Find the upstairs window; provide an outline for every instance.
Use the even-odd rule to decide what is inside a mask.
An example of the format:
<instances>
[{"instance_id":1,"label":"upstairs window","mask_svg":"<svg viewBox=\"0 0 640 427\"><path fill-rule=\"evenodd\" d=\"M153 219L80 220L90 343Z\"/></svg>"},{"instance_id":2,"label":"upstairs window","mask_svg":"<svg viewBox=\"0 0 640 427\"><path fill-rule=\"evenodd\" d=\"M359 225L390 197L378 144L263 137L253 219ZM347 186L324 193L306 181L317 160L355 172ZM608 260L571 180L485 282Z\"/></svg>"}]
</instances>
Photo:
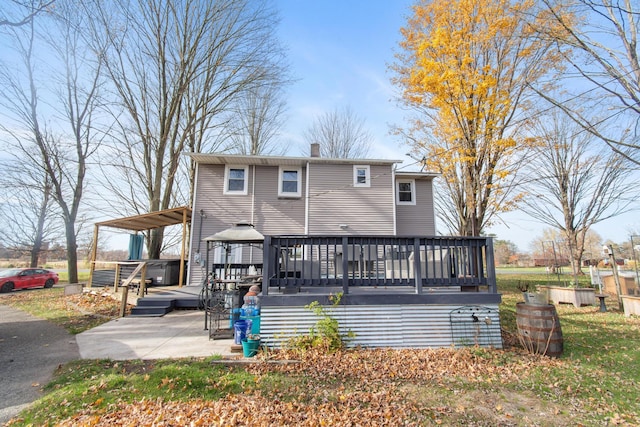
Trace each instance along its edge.
<instances>
[{"instance_id":1,"label":"upstairs window","mask_svg":"<svg viewBox=\"0 0 640 427\"><path fill-rule=\"evenodd\" d=\"M233 166L227 165L225 169L225 185L224 194L241 195L245 195L249 192L247 190L248 184L247 185L248 178L248 166Z\"/></svg>"},{"instance_id":2,"label":"upstairs window","mask_svg":"<svg viewBox=\"0 0 640 427\"><path fill-rule=\"evenodd\" d=\"M396 184L396 201L398 205L416 205L415 194L415 180L398 180Z\"/></svg>"},{"instance_id":3,"label":"upstairs window","mask_svg":"<svg viewBox=\"0 0 640 427\"><path fill-rule=\"evenodd\" d=\"M354 187L370 187L370 167L367 165L354 165Z\"/></svg>"},{"instance_id":4,"label":"upstairs window","mask_svg":"<svg viewBox=\"0 0 640 427\"><path fill-rule=\"evenodd\" d=\"M278 197L301 197L301 179L302 173L300 168L294 168L280 167L279 172Z\"/></svg>"}]
</instances>

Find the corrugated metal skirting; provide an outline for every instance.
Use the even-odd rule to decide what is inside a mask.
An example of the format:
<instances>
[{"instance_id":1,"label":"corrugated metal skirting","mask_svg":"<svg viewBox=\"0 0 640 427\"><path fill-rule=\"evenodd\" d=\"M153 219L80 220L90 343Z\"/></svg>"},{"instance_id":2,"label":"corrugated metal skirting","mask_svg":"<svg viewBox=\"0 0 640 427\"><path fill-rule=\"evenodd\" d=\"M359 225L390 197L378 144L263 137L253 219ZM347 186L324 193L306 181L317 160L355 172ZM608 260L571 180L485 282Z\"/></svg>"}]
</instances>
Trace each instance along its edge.
<instances>
[{"instance_id":1,"label":"corrugated metal skirting","mask_svg":"<svg viewBox=\"0 0 640 427\"><path fill-rule=\"evenodd\" d=\"M451 317L454 312L464 312L469 308L450 305L391 305L387 306L343 306L325 308L339 322L341 330L345 335L350 329L356 336L348 345L354 346L390 348L432 348L469 345L478 345L484 347L502 348L499 313L497 305L491 306L474 306L473 312L482 312L482 323L478 324L469 314L468 323L462 315ZM303 307L261 307L261 336L263 343L276 348L282 347L289 338L297 334L308 334L318 319L313 312ZM459 340L461 328L465 328L466 340Z\"/></svg>"}]
</instances>

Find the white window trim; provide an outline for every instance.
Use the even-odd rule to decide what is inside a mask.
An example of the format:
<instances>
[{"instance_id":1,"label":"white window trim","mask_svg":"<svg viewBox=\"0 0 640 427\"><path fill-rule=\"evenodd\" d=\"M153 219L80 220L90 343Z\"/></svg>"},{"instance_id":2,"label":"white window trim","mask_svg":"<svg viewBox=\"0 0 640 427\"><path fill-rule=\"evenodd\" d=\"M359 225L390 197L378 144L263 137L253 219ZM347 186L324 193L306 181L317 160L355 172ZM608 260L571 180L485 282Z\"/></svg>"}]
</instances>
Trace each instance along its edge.
<instances>
[{"instance_id":1,"label":"white window trim","mask_svg":"<svg viewBox=\"0 0 640 427\"><path fill-rule=\"evenodd\" d=\"M396 182L396 205L416 205L416 187L415 180L411 179L398 179ZM404 201L400 201L399 197L400 193L399 187L401 183L411 183L411 202Z\"/></svg>"},{"instance_id":2,"label":"white window trim","mask_svg":"<svg viewBox=\"0 0 640 427\"><path fill-rule=\"evenodd\" d=\"M248 166L229 165L225 165L224 184L224 189L223 194L230 195L248 195L248 190L249 168ZM231 169L243 169L245 177L244 178L244 185L243 190L239 191L235 190L229 190L229 175Z\"/></svg>"},{"instance_id":3,"label":"white window trim","mask_svg":"<svg viewBox=\"0 0 640 427\"><path fill-rule=\"evenodd\" d=\"M288 167L280 166L278 176L278 197L301 198L302 176L302 168ZM297 192L283 192L282 188L284 173L286 171L297 171Z\"/></svg>"},{"instance_id":4,"label":"white window trim","mask_svg":"<svg viewBox=\"0 0 640 427\"><path fill-rule=\"evenodd\" d=\"M371 185L371 181L370 166L368 165L354 165L353 168L353 186L356 187L370 187ZM358 183L358 170L361 169L365 169L366 173L365 172L366 181L364 184L360 183Z\"/></svg>"}]
</instances>

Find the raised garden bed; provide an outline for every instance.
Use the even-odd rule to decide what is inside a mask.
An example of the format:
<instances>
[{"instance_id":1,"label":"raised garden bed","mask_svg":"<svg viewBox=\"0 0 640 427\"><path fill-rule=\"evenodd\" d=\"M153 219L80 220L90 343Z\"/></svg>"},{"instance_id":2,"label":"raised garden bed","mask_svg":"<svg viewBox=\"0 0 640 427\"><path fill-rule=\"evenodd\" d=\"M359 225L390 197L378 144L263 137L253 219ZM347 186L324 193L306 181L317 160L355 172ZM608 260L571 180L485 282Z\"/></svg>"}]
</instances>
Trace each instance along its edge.
<instances>
[{"instance_id":1,"label":"raised garden bed","mask_svg":"<svg viewBox=\"0 0 640 427\"><path fill-rule=\"evenodd\" d=\"M633 314L634 315L640 315L640 296L635 296L621 295L624 311L625 316L628 317Z\"/></svg>"},{"instance_id":2,"label":"raised garden bed","mask_svg":"<svg viewBox=\"0 0 640 427\"><path fill-rule=\"evenodd\" d=\"M575 288L555 286L539 286L539 291L547 293L549 301L551 301L556 304L565 303L572 304L576 307L580 307L586 305L595 305L596 301L595 296L595 288Z\"/></svg>"}]
</instances>

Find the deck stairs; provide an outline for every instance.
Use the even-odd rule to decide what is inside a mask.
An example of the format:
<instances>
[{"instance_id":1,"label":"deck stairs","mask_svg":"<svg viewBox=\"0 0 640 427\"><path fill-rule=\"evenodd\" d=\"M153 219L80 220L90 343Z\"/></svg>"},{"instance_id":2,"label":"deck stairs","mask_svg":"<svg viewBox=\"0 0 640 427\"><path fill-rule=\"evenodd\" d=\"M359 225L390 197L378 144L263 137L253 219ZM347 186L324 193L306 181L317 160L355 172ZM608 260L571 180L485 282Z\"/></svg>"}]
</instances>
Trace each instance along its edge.
<instances>
[{"instance_id":1,"label":"deck stairs","mask_svg":"<svg viewBox=\"0 0 640 427\"><path fill-rule=\"evenodd\" d=\"M156 292L151 292L147 295L138 298L136 306L132 308L130 316L135 317L160 317L176 309L189 310L197 310L199 307L199 287L193 287L187 286L179 289Z\"/></svg>"}]
</instances>

